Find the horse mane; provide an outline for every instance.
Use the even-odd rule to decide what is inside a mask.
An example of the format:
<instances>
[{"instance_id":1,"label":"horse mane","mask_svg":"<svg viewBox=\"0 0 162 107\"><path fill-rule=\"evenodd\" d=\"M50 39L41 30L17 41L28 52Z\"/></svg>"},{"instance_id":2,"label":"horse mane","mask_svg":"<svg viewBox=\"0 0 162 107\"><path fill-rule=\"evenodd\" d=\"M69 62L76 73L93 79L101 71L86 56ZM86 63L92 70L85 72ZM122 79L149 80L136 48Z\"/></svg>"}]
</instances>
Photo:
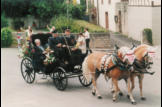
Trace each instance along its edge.
<instances>
[{"instance_id":1,"label":"horse mane","mask_svg":"<svg viewBox=\"0 0 162 107\"><path fill-rule=\"evenodd\" d=\"M131 50L127 47L121 47L118 51L118 56L121 57L122 57L130 51ZM132 50L132 52L133 52L133 51Z\"/></svg>"},{"instance_id":2,"label":"horse mane","mask_svg":"<svg viewBox=\"0 0 162 107\"><path fill-rule=\"evenodd\" d=\"M150 45L143 44L138 46L136 46L138 47L134 49L135 54L138 50L140 50L144 48L148 48L149 46Z\"/></svg>"},{"instance_id":3,"label":"horse mane","mask_svg":"<svg viewBox=\"0 0 162 107\"><path fill-rule=\"evenodd\" d=\"M137 59L139 60L143 60L142 59L146 54L150 46L145 44L141 44L143 45L139 45L134 51L135 54Z\"/></svg>"}]
</instances>

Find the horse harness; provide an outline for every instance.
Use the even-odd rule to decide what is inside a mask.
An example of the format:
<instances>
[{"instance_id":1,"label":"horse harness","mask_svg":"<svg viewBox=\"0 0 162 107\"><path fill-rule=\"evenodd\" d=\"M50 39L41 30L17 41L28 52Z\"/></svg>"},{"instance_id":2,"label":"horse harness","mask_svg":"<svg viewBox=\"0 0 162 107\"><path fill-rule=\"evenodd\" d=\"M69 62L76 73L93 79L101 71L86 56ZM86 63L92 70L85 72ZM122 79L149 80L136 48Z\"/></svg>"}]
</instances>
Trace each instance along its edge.
<instances>
[{"instance_id":1,"label":"horse harness","mask_svg":"<svg viewBox=\"0 0 162 107\"><path fill-rule=\"evenodd\" d=\"M114 68L119 67L121 71L128 71L128 70L131 66L132 65L126 66L126 65L117 55L116 53L110 54L112 53L107 53L109 54L104 55L101 60L101 65L100 70L98 69L96 69L96 73L100 73L105 74L108 72L109 72L114 69ZM112 61L114 65L109 68L108 69L108 65L111 60L112 60Z\"/></svg>"},{"instance_id":2,"label":"horse harness","mask_svg":"<svg viewBox=\"0 0 162 107\"><path fill-rule=\"evenodd\" d=\"M138 72L132 72L134 73L147 74L153 75L155 72L148 72L146 69L149 64L153 64L151 63L146 63L145 58L145 56L146 58L148 54L147 54L143 57L142 61L140 61L136 59L135 59L134 63L134 67L136 71L140 71ZM145 72L142 71L143 69L144 71Z\"/></svg>"},{"instance_id":3,"label":"horse harness","mask_svg":"<svg viewBox=\"0 0 162 107\"><path fill-rule=\"evenodd\" d=\"M152 75L156 72L148 72L146 69L148 65L152 64L154 63L146 63L145 58L146 57L148 56L148 53L146 54L145 55L142 60L143 61L140 61L136 59L135 60L133 64L136 71L140 71L138 72L132 72L134 73L138 73L143 74L145 74L143 73ZM133 43L133 47L130 49L132 50L136 47ZM143 69L144 71L145 72L142 71Z\"/></svg>"}]
</instances>

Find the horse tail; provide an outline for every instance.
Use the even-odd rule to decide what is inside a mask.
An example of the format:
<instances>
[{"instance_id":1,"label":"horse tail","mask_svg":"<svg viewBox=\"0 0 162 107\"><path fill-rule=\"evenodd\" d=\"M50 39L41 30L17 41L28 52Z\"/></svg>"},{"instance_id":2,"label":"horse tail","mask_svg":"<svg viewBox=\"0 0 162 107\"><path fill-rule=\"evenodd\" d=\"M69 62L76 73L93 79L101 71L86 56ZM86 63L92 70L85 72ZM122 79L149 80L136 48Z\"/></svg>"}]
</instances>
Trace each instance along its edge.
<instances>
[{"instance_id":1,"label":"horse tail","mask_svg":"<svg viewBox=\"0 0 162 107\"><path fill-rule=\"evenodd\" d=\"M86 79L89 83L91 79L90 70L88 67L88 63L87 60L88 62L88 57L86 57L83 62L82 65L83 71L83 75Z\"/></svg>"}]
</instances>

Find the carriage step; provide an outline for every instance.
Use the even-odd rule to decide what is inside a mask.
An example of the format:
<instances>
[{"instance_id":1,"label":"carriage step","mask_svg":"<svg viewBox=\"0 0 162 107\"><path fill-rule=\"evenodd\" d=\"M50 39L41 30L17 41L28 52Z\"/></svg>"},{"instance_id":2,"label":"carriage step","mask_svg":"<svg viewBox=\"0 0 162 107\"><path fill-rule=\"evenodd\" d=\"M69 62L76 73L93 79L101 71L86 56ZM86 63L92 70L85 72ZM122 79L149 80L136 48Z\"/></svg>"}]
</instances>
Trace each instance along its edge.
<instances>
[{"instance_id":1,"label":"carriage step","mask_svg":"<svg viewBox=\"0 0 162 107\"><path fill-rule=\"evenodd\" d=\"M81 73L70 73L72 74L67 73L66 75L68 79L69 78L78 77L84 75Z\"/></svg>"}]
</instances>

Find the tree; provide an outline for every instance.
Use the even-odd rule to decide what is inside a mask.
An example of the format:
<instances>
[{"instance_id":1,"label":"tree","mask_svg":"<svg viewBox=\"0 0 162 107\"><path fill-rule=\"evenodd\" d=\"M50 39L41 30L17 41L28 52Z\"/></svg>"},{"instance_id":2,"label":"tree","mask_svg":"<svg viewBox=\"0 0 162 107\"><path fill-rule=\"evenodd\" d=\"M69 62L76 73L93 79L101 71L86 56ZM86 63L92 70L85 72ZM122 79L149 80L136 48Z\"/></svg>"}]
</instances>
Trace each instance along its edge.
<instances>
[{"instance_id":1,"label":"tree","mask_svg":"<svg viewBox=\"0 0 162 107\"><path fill-rule=\"evenodd\" d=\"M1 16L1 28L6 27L8 27L8 20L6 18L4 12Z\"/></svg>"},{"instance_id":2,"label":"tree","mask_svg":"<svg viewBox=\"0 0 162 107\"><path fill-rule=\"evenodd\" d=\"M30 8L29 4L30 6L30 2L33 0L1 0L1 13L5 12L3 13L5 13L7 17L13 17L11 18L19 17L23 17L28 15L29 14L28 9Z\"/></svg>"}]
</instances>

